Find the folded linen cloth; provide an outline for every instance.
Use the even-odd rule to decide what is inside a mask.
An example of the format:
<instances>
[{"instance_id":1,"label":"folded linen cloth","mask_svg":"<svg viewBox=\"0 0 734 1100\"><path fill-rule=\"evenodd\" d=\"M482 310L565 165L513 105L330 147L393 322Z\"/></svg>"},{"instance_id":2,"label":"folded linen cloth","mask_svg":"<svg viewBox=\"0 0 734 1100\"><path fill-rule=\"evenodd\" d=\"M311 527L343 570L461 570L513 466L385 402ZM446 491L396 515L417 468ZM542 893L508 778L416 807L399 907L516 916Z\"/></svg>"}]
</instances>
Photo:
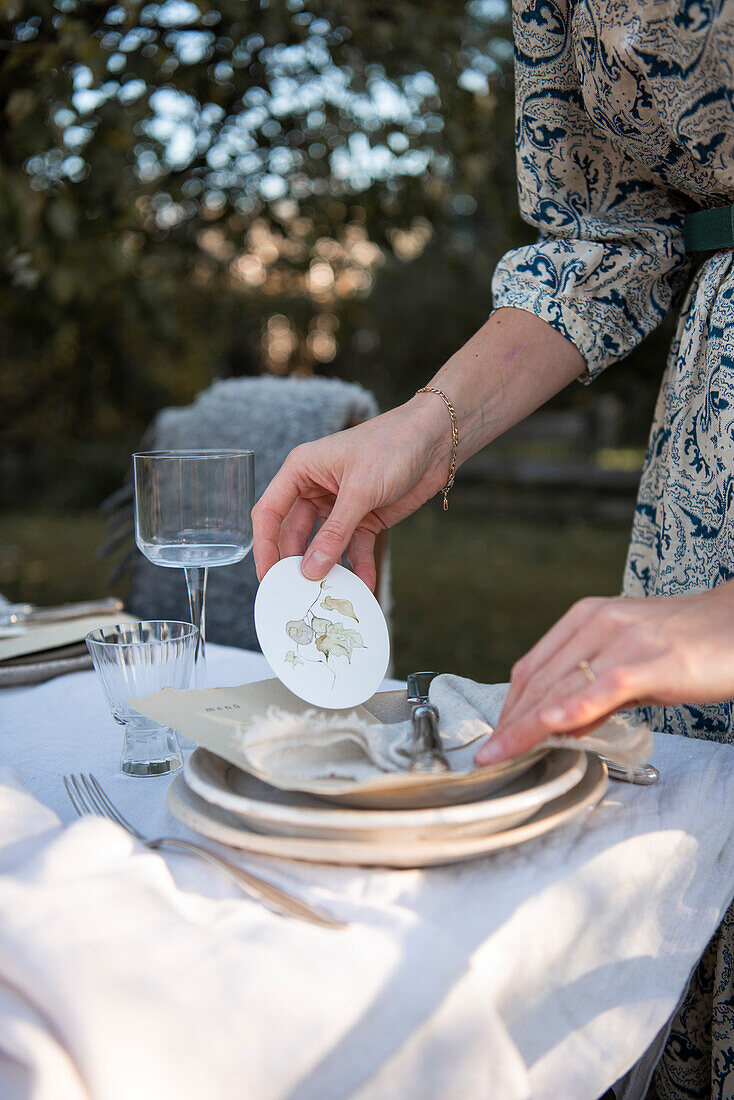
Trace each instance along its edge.
<instances>
[{"instance_id":1,"label":"folded linen cloth","mask_svg":"<svg viewBox=\"0 0 734 1100\"><path fill-rule=\"evenodd\" d=\"M215 719L233 726L232 736L248 770L277 787L290 788L312 781L332 777L366 783L382 774L407 770L410 759L412 728L410 720L390 721L391 714L381 715L384 724L370 724L355 714L328 716L315 710L296 715L271 706L263 716L243 724L224 714ZM481 740L494 732L509 684L481 684L456 675L444 674L433 679L428 696L439 712L439 728L452 772L467 773L475 770L474 758ZM584 739L552 737L544 745L596 751L629 769L647 758L652 738L648 727L632 725L621 716L616 716ZM366 706L377 710L379 695Z\"/></svg>"},{"instance_id":2,"label":"folded linen cloth","mask_svg":"<svg viewBox=\"0 0 734 1100\"><path fill-rule=\"evenodd\" d=\"M11 769L0 764L0 1098L9 1100L189 1100L195 1098L279 1100L397 1100L412 1095L434 1100L449 1094L469 1096L473 1081L492 1079L503 1098L530 1100L526 1069L482 982L463 981L460 995L450 1004L454 986L471 969L455 936L396 904L390 888L367 898L363 872L345 870L336 884L310 867L299 884L270 862L258 871L341 913L352 923L340 933L272 915L212 868L183 856L167 856L188 888L179 890L161 854L149 851L111 822L89 817L64 828L52 810L37 801ZM149 804L163 797L147 791ZM462 1068L469 1048L471 1065Z\"/></svg>"}]
</instances>

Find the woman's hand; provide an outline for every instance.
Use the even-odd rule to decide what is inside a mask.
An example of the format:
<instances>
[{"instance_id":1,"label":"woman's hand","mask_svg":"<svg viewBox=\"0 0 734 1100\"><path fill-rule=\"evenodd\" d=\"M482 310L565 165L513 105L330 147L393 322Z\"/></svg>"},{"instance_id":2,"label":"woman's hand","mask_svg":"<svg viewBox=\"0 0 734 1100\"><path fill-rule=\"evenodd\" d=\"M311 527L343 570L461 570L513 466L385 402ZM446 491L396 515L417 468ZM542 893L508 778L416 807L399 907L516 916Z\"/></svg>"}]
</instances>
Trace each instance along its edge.
<instances>
[{"instance_id":1,"label":"woman's hand","mask_svg":"<svg viewBox=\"0 0 734 1100\"><path fill-rule=\"evenodd\" d=\"M373 589L375 582L374 543L376 534L412 513L447 484L452 452L451 420L442 399L434 393L419 393L404 405L347 431L295 448L253 510L255 561L259 580L280 557L303 554L317 520L323 521L304 558L302 570L309 579L320 580L347 550L352 569ZM455 407L459 425L458 465L558 392L584 370L584 361L576 347L549 324L525 310L509 307L496 310L479 330L444 365L427 384L447 392Z\"/></svg>"},{"instance_id":2,"label":"woman's hand","mask_svg":"<svg viewBox=\"0 0 734 1100\"><path fill-rule=\"evenodd\" d=\"M321 580L346 550L353 570L374 590L375 581L374 546L376 534L409 515L442 488L448 475L451 450L450 420L442 400L434 395L420 394L402 406L348 430L295 448L253 510L254 556L259 580L282 557L304 554L316 521L323 521L304 558L303 573L311 579Z\"/></svg>"},{"instance_id":3,"label":"woman's hand","mask_svg":"<svg viewBox=\"0 0 734 1100\"><path fill-rule=\"evenodd\" d=\"M715 702L734 697L734 582L727 582L710 591L677 597L631 598L589 598L576 603L513 668L510 688L494 736L476 753L477 764L495 763L517 756L553 734L583 736L620 709L635 703L660 704ZM587 672L581 663L588 662Z\"/></svg>"}]
</instances>

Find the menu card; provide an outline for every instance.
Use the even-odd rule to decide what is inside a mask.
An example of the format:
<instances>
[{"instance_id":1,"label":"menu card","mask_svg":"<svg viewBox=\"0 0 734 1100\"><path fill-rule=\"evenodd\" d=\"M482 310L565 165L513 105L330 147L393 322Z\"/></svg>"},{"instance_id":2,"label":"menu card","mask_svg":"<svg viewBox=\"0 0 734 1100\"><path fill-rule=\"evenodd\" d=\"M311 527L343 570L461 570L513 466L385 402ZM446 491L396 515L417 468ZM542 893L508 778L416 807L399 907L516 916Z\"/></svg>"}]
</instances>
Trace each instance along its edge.
<instances>
[{"instance_id":1,"label":"menu card","mask_svg":"<svg viewBox=\"0 0 734 1100\"><path fill-rule=\"evenodd\" d=\"M192 741L234 764L242 766L242 756L232 735L233 727L247 725L253 718L264 716L271 706L295 714L302 714L315 709L287 689L277 678L236 686L197 690L180 690L166 689L150 695L129 700L130 704L142 714L160 724L174 729ZM330 710L328 715L356 715L367 723L375 723L375 716L363 707L357 706L342 710Z\"/></svg>"}]
</instances>

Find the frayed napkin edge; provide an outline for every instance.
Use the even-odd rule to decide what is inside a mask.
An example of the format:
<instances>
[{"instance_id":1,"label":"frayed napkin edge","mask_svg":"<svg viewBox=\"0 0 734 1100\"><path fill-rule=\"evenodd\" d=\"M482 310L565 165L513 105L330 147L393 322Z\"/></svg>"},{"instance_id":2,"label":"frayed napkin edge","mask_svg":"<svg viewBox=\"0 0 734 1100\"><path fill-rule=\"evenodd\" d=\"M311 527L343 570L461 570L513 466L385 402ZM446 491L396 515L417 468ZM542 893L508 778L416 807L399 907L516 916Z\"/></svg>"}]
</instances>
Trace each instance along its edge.
<instances>
[{"instance_id":1,"label":"frayed napkin edge","mask_svg":"<svg viewBox=\"0 0 734 1100\"><path fill-rule=\"evenodd\" d=\"M277 736L287 739L294 739L297 735L330 733L337 732L366 734L376 726L383 725L376 720L368 723L356 713L328 716L314 708L301 713L287 711L271 704L263 714L249 719L246 727L242 724L238 724L233 732L233 739L237 748L255 747L273 739L273 723L278 724Z\"/></svg>"}]
</instances>

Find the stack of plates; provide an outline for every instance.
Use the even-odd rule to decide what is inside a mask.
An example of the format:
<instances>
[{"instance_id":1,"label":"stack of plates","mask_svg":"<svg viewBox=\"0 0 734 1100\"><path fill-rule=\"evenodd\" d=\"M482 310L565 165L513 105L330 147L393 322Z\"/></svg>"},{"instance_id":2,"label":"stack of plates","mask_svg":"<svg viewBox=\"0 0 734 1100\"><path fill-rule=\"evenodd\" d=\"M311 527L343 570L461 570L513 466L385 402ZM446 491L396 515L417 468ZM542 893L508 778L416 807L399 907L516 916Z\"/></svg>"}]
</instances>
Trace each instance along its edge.
<instances>
[{"instance_id":1,"label":"stack of plates","mask_svg":"<svg viewBox=\"0 0 734 1100\"><path fill-rule=\"evenodd\" d=\"M176 818L200 834L233 847L281 858L340 864L410 868L467 860L541 836L593 809L603 797L607 783L606 767L595 755L571 749L537 751L525 762L518 761L503 774L503 782L492 781L490 768L471 775L487 777L467 802L465 776L445 777L444 805L424 807L418 797L413 807L405 796L399 803L402 808L385 808L385 797L377 791L368 799L358 789L352 802L343 795L333 798L274 788L204 748L197 748L169 788L168 805Z\"/></svg>"},{"instance_id":2,"label":"stack of plates","mask_svg":"<svg viewBox=\"0 0 734 1100\"><path fill-rule=\"evenodd\" d=\"M607 770L598 757L578 750L537 748L524 757L492 767L438 774L401 772L380 773L361 783L328 773L308 780L309 790L289 789L281 773L278 788L269 772L257 777L244 770L249 758L223 736L225 725L192 723L186 710L177 717L183 732L196 732L199 745L169 788L168 805L175 817L197 832L228 845L269 856L339 864L411 868L471 859L545 834L596 806L606 790ZM277 703L285 690L302 710L303 702L325 709L354 708L364 700L364 710L385 726L411 717L405 692L380 692L369 697L384 677L389 655L389 635L382 611L371 592L355 574L337 564L321 583L303 577L300 557L288 557L271 568L260 586L255 605L255 622L262 651L278 679L241 689L239 699L207 700L209 710L237 713L235 724L247 725L247 714L262 714L265 701L291 711L289 704ZM332 628L350 639L341 656L356 642L356 658L328 663L328 674L320 679L303 660L319 629L324 641ZM176 727L171 697L135 700L144 714ZM181 693L182 706L194 706L188 693ZM291 776L291 788L308 784Z\"/></svg>"}]
</instances>

